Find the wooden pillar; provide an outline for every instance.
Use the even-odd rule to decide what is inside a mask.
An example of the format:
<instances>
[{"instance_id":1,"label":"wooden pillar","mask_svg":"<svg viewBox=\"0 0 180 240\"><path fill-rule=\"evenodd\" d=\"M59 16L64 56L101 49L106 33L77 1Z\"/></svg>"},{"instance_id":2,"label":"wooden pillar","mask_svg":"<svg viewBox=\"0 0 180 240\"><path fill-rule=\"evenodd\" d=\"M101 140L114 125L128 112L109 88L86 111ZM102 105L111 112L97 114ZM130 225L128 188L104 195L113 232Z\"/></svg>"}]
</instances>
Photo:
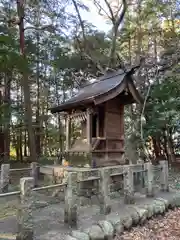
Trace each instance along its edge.
<instances>
[{"instance_id":1,"label":"wooden pillar","mask_svg":"<svg viewBox=\"0 0 180 240\"><path fill-rule=\"evenodd\" d=\"M96 126L96 137L98 138L100 136L99 125L99 112L97 113Z\"/></svg>"},{"instance_id":2,"label":"wooden pillar","mask_svg":"<svg viewBox=\"0 0 180 240\"><path fill-rule=\"evenodd\" d=\"M121 139L123 137L124 139L124 105L121 105L120 108L120 133Z\"/></svg>"},{"instance_id":3,"label":"wooden pillar","mask_svg":"<svg viewBox=\"0 0 180 240\"><path fill-rule=\"evenodd\" d=\"M120 105L120 131L121 145L122 150L124 150L124 144L125 146L124 141L124 105ZM123 155L124 154L120 155L123 156Z\"/></svg>"},{"instance_id":4,"label":"wooden pillar","mask_svg":"<svg viewBox=\"0 0 180 240\"><path fill-rule=\"evenodd\" d=\"M68 151L70 147L70 128L71 124L70 117L71 116L67 115L66 120L66 141L65 150Z\"/></svg>"},{"instance_id":5,"label":"wooden pillar","mask_svg":"<svg viewBox=\"0 0 180 240\"><path fill-rule=\"evenodd\" d=\"M91 109L88 108L87 111L87 123L86 121L87 125L86 127L87 133L86 132L87 139L87 143L89 146L89 151L91 151L91 146L92 148L91 144L92 146L92 114Z\"/></svg>"}]
</instances>

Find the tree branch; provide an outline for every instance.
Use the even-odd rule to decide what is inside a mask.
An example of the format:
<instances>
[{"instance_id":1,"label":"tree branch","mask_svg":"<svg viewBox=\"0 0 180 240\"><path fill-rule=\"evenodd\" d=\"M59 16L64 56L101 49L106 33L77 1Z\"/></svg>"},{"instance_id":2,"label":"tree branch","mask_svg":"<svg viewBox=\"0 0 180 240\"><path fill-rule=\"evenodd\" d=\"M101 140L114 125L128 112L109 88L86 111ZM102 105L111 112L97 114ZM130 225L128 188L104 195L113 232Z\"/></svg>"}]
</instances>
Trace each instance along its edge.
<instances>
[{"instance_id":1,"label":"tree branch","mask_svg":"<svg viewBox=\"0 0 180 240\"><path fill-rule=\"evenodd\" d=\"M111 19L114 25L116 22L116 20L112 9L108 1L109 0L104 0L104 1L106 4L110 13L111 17L110 19Z\"/></svg>"},{"instance_id":2,"label":"tree branch","mask_svg":"<svg viewBox=\"0 0 180 240\"><path fill-rule=\"evenodd\" d=\"M116 24L117 28L118 28L122 21L125 15L127 8L127 4L126 0L121 0L123 1L122 4L121 8L120 9L122 8L122 10L119 17L116 22Z\"/></svg>"},{"instance_id":3,"label":"tree branch","mask_svg":"<svg viewBox=\"0 0 180 240\"><path fill-rule=\"evenodd\" d=\"M78 8L77 4L75 0L72 0L72 2L75 8L80 24L83 36L84 44L84 49L82 49L81 43L76 35L76 39L79 46L82 56L83 56L87 59L90 60L91 63L96 66L96 68L100 70L101 74L104 74L105 72L104 70L96 60L92 57L91 53L88 48L88 41L86 37L84 24L80 14L80 12Z\"/></svg>"},{"instance_id":4,"label":"tree branch","mask_svg":"<svg viewBox=\"0 0 180 240\"><path fill-rule=\"evenodd\" d=\"M116 19L115 23L113 22L112 21L113 25L113 31L112 44L110 53L109 66L110 66L114 67L115 61L116 44L118 31L119 26L121 23L124 17L125 13L127 9L127 4L126 0L121 0L123 1L122 4L122 10L120 16ZM108 0L104 0L106 1Z\"/></svg>"},{"instance_id":5,"label":"tree branch","mask_svg":"<svg viewBox=\"0 0 180 240\"><path fill-rule=\"evenodd\" d=\"M101 12L102 10L106 16L112 21L112 19L110 15L109 15L107 11L106 13L106 11L100 4L97 0L94 0L94 5L97 7L98 11L99 14L102 15Z\"/></svg>"},{"instance_id":6,"label":"tree branch","mask_svg":"<svg viewBox=\"0 0 180 240\"><path fill-rule=\"evenodd\" d=\"M51 25L45 25L39 28L39 27L30 26L23 29L25 30L23 31L28 30L37 30L35 31L49 30L54 31L54 27Z\"/></svg>"},{"instance_id":7,"label":"tree branch","mask_svg":"<svg viewBox=\"0 0 180 240\"><path fill-rule=\"evenodd\" d=\"M77 4L75 0L72 0L72 2L76 11L76 12L78 16L79 21L81 28L82 32L85 45L85 49L86 49L86 45L87 41L85 33L85 29L83 21L81 17L80 12L78 8Z\"/></svg>"}]
</instances>

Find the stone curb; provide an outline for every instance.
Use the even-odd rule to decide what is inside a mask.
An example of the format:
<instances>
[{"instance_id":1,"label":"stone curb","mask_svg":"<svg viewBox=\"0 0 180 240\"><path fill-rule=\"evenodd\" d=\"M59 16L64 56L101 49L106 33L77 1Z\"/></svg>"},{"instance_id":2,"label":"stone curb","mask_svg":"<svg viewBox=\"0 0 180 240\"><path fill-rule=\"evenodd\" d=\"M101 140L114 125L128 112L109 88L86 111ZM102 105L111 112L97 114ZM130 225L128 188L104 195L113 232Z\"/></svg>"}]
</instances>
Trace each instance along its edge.
<instances>
[{"instance_id":1,"label":"stone curb","mask_svg":"<svg viewBox=\"0 0 180 240\"><path fill-rule=\"evenodd\" d=\"M159 214L164 214L169 208L180 207L180 192L176 192L173 196L172 194L162 197L158 197L154 199L150 202L143 205L127 205L126 214L119 215L114 213L106 217L106 220L100 221L96 224L87 229L84 230L84 232L76 230L72 231L71 235L66 236L65 240L113 240L115 234L120 234L126 229L130 229L133 225L142 224L148 219Z\"/></svg>"}]
</instances>

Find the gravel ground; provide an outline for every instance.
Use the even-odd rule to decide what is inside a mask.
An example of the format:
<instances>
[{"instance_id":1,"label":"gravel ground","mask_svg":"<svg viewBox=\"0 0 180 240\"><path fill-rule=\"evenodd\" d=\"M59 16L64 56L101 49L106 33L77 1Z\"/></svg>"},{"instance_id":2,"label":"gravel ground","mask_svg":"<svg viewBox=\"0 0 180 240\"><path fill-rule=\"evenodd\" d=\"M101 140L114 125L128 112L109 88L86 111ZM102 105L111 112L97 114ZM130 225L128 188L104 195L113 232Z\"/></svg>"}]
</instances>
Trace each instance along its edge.
<instances>
[{"instance_id":1,"label":"gravel ground","mask_svg":"<svg viewBox=\"0 0 180 240\"><path fill-rule=\"evenodd\" d=\"M159 216L148 221L147 222L144 226L138 226L133 228L129 231L120 236L116 236L115 239L116 240L166 240L179 240L180 238L180 220L179 222L180 216L180 208L176 208L175 210L171 210L166 213L165 216Z\"/></svg>"}]
</instances>

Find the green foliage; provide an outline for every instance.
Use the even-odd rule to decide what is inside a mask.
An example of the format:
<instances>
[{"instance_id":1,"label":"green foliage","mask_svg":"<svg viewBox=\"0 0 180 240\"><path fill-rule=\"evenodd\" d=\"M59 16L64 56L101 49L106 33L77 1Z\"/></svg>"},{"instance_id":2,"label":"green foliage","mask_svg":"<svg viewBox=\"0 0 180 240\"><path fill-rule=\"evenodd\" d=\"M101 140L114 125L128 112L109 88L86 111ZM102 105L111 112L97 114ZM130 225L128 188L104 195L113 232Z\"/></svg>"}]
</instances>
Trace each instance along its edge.
<instances>
[{"instance_id":1,"label":"green foliage","mask_svg":"<svg viewBox=\"0 0 180 240\"><path fill-rule=\"evenodd\" d=\"M145 127L146 131L146 134L147 138L150 134L152 136L161 133L164 128L165 130L167 126L173 128L175 132L175 130L179 129L180 125L179 124L180 113L179 115L180 109L180 87L179 83L180 81L180 77L175 75L174 75L170 77L165 77L161 83L155 83L152 88L148 103L146 109L145 114L147 117L147 123Z\"/></svg>"},{"instance_id":2,"label":"green foliage","mask_svg":"<svg viewBox=\"0 0 180 240\"><path fill-rule=\"evenodd\" d=\"M6 82L8 74L12 72L10 91L10 105L3 100L0 109L0 124L3 128L9 122L12 130L11 139L13 146L17 146L17 138L22 136L21 145L25 144L25 133L20 129L14 127L23 123L25 110L24 105L24 97L21 84L22 73L28 73L28 79L31 89L31 97L33 116L33 121L40 125L40 136L43 153L55 154L65 142L64 131L64 121L50 114L49 108L66 100L82 85L99 74L97 64L105 68L109 62L109 55L113 40L113 26L110 32L103 32L92 25L91 20L85 22L82 12L90 11L86 5L85 1L76 1L84 24L83 30L71 0L61 0L26 1L25 8L25 45L26 59L22 58L19 47L19 30L17 25L10 25L8 21L17 16L16 4L12 4L11 0L3 0L1 12L2 20L0 24L0 70L1 74L0 83L3 89L7 90ZM178 74L179 64L177 57L179 53L179 30L173 27L174 19L178 14L177 4L177 0L172 0L172 6L166 1L145 0L141 1L133 1L133 5L129 5L125 17L123 26L118 33L116 44L117 53L120 57L119 63L123 60L124 64L131 65L138 64L140 56L144 57L147 63L142 71L138 73L136 84L145 97L149 83L146 73L151 71L158 59L168 62L169 72L165 71L155 76L161 80L156 81L153 75L150 79L153 83L145 110L146 124L143 128L145 137L161 135L164 128L170 127L174 133L180 131L179 123L180 97L180 78ZM142 148L140 129L140 118L141 108L137 106L132 109L126 109L126 129L127 141L133 144L132 148L136 152ZM72 140L80 135L78 126L73 125ZM170 21L170 28L162 28L161 23L162 18ZM175 64L170 65L175 60ZM159 53L163 50L164 54Z\"/></svg>"}]
</instances>

